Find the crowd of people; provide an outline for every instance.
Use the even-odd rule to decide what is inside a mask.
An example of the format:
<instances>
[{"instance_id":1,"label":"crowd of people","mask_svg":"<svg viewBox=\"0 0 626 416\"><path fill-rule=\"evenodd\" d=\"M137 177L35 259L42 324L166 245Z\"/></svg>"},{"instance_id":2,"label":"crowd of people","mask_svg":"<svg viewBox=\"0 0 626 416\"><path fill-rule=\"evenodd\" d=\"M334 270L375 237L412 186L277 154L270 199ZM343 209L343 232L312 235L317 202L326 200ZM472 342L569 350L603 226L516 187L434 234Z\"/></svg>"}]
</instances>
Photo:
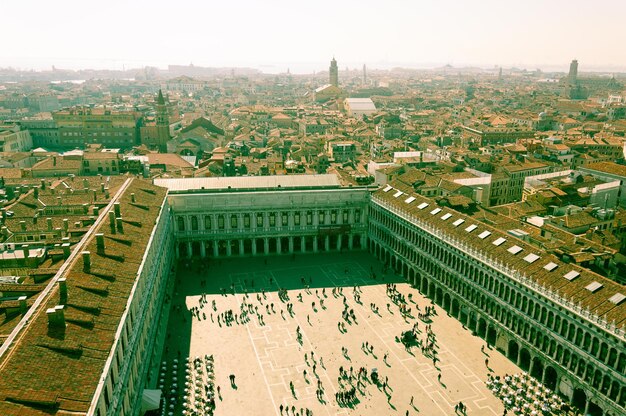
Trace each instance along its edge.
<instances>
[{"instance_id":1,"label":"crowd of people","mask_svg":"<svg viewBox=\"0 0 626 416\"><path fill-rule=\"evenodd\" d=\"M518 374L501 376L488 376L487 385L490 390L498 397L502 400L505 407L505 414L509 411L516 415L546 415L565 414L571 410L569 405L564 402L561 398L537 380L529 375L525 372Z\"/></svg>"},{"instance_id":2,"label":"crowd of people","mask_svg":"<svg viewBox=\"0 0 626 416\"><path fill-rule=\"evenodd\" d=\"M306 322L313 327L311 316L327 308L327 304L341 302L341 317L337 316L337 328L341 334L346 334L349 328L356 328L363 318L356 305L361 305L362 288L358 285L348 288L340 286L329 288L329 293L323 288L312 290L313 278L301 276L300 280L304 289L296 294L292 303L289 291L270 278L270 287L277 292L278 300L263 289L269 280L261 279L259 288L255 289L253 280L243 280L242 295L238 296L238 306L219 310L216 300L209 301L207 294L201 294L197 306L188 306L193 320L203 321L210 320L221 328L236 325L247 325L252 321L259 326L265 326L265 316L280 315L283 321L292 321L296 330L292 333L300 348L307 350L312 346L300 325L306 326L303 321L297 321L294 304L300 303L299 310L311 308L306 316ZM431 318L437 314L433 303L421 307L412 297L399 291L395 283L386 283L386 299L381 302L370 302L368 307L374 314L381 316L378 303L391 315L398 312L409 326L396 339L412 355L416 346L423 356L430 360L437 371L434 376L442 386L442 374L438 364L439 347ZM185 383L182 393L175 376L163 390L167 392L163 415L169 416L179 403L184 408L183 415L213 414L216 398L221 399L220 387L215 387L212 357L207 356L185 361ZM526 376L515 375L502 378L490 377L488 387L504 402L506 410L521 415L560 411L563 402ZM332 388L336 405L343 408L353 408L359 405L360 398L372 395L367 393L368 386L375 386L386 395L387 401L391 404L393 390L389 385L388 377L380 376L378 369L352 365L352 360L345 346L341 346L341 356L346 362L335 363L339 368L336 388ZM325 405L329 399L320 374L329 374L324 365L324 357L315 355L311 349L304 356L305 369L300 371L306 385L315 386L316 399ZM360 352L377 360L381 359L375 354L380 354L384 368L392 367L384 345L375 347L370 340L362 340ZM281 415L298 416L312 416L314 411L305 407L298 408L286 399L281 403L277 403ZM294 378L287 383L293 400L299 400L301 379ZM412 395L405 414L415 414L419 412ZM460 402L453 407L456 413L465 414L468 407ZM222 296L228 296L235 291L235 286L231 285L230 290L222 289ZM229 378L231 388L236 389L235 377L232 373ZM529 389L520 390L519 383L527 385ZM370 278L375 280L376 274L371 269Z\"/></svg>"}]
</instances>

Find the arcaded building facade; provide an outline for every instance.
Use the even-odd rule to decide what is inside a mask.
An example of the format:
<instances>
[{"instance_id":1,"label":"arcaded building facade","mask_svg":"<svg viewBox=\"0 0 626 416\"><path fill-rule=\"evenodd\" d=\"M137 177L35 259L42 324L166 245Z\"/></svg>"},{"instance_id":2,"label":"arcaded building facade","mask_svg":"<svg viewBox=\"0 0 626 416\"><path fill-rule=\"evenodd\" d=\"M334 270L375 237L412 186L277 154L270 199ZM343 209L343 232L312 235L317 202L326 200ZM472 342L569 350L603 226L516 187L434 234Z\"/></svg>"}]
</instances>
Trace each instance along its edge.
<instances>
[{"instance_id":1,"label":"arcaded building facade","mask_svg":"<svg viewBox=\"0 0 626 416\"><path fill-rule=\"evenodd\" d=\"M177 241L176 252L178 256L219 257L278 254L295 254L300 253L367 248L367 230L366 223L369 194L367 188L341 188L335 175L300 175L295 176L248 177L244 178L205 178L193 180L160 180L156 183L169 188L169 203L174 213L174 231Z\"/></svg>"},{"instance_id":2,"label":"arcaded building facade","mask_svg":"<svg viewBox=\"0 0 626 416\"><path fill-rule=\"evenodd\" d=\"M587 270L565 263L535 247L510 235L506 231L498 230L415 194L410 187L400 183L392 183L372 194L368 215L368 237L370 250L467 327L549 387L568 397L578 407L593 415L623 415L626 401L625 383L626 357L624 325L626 314L624 287Z\"/></svg>"}]
</instances>

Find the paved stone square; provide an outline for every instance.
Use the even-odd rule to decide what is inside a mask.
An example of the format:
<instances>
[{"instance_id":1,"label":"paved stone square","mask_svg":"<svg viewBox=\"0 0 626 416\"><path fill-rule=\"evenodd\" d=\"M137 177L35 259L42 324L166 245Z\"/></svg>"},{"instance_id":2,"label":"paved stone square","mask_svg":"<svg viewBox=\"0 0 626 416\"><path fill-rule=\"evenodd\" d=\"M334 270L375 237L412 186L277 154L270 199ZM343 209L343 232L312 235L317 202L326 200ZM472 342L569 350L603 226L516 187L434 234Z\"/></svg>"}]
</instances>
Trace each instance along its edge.
<instances>
[{"instance_id":1,"label":"paved stone square","mask_svg":"<svg viewBox=\"0 0 626 416\"><path fill-rule=\"evenodd\" d=\"M409 352L396 338L419 322L418 339L426 340L425 323L417 318L417 305L423 311L431 302L390 272L383 273L383 266L368 252L343 253L212 260L203 271L197 262L181 263L174 292L166 342L165 360L214 354L216 383L221 387L221 400L217 400L216 415L279 415L279 406L307 408L317 415L406 415L453 415L455 404L461 401L468 407L467 415L502 415L503 405L485 386L488 372L485 362L488 353L489 365L495 375L522 371L497 351L488 349L484 341L474 336L436 305L431 324L436 337L439 361L436 365L415 346ZM355 373L360 367L377 368L381 380L389 379L387 389L368 383L356 395L357 401L350 407L341 407L334 395L339 389L339 367ZM386 293L385 283L397 283L397 290L407 298L413 317L405 319ZM243 301L259 309L247 323L236 322L226 325L221 314L229 310L238 315ZM356 322L346 323L346 332L340 331L337 322L342 322L343 296L332 294L332 287L341 287L349 308L354 310ZM287 310L287 304L279 299L278 288L285 288L293 307L293 317ZM206 301L199 311L200 320L188 311L199 306L201 294L206 294ZM319 377L324 391L323 403L315 396ZM365 353L361 346L365 341L374 346L373 353ZM354 298L354 285L361 288L360 305ZM229 385L229 374L235 374L236 390ZM298 326L302 335L301 345L296 336ZM312 351L316 362L316 375L313 371ZM379 310L379 314L372 312L372 302ZM303 288L302 279L310 285L310 289ZM342 352L342 347L347 348L347 359ZM290 381L294 387L294 395L290 389Z\"/></svg>"}]
</instances>

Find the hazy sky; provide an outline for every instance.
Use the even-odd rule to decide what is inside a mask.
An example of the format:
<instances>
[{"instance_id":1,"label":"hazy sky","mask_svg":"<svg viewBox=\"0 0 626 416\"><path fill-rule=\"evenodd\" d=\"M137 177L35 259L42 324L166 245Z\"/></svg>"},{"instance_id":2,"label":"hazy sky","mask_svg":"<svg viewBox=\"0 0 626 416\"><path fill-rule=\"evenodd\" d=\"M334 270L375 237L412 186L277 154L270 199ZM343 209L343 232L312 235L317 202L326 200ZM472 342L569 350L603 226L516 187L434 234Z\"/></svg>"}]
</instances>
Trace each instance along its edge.
<instances>
[{"instance_id":1,"label":"hazy sky","mask_svg":"<svg viewBox=\"0 0 626 416\"><path fill-rule=\"evenodd\" d=\"M60 68L126 68L146 65L189 64L208 66L253 66L271 72L283 71L289 66L293 72L327 68L329 59L334 55L341 67L359 67L364 63L373 68L394 65L430 66L438 64L537 67L566 70L571 59L578 58L580 70L603 68L626 69L626 0L383 0L335 0L331 1L263 0L254 1L234 0L107 0L95 2L84 0L3 0L1 6L3 19L0 25L0 67L45 68L55 65Z\"/></svg>"}]
</instances>

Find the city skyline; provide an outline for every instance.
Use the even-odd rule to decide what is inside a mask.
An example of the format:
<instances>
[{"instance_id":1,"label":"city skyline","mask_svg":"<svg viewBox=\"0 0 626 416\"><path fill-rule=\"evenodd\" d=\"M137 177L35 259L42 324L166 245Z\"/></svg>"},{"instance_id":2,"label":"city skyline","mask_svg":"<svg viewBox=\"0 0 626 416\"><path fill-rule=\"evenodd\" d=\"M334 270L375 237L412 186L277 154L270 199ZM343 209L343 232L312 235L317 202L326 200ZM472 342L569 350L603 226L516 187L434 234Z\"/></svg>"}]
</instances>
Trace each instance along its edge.
<instances>
[{"instance_id":1,"label":"city skyline","mask_svg":"<svg viewBox=\"0 0 626 416\"><path fill-rule=\"evenodd\" d=\"M267 73L285 72L289 68L292 73L326 72L329 58L336 56L341 70L346 67L359 68L364 63L372 70L396 67L431 68L445 65L490 68L497 66L565 72L571 59L578 59L582 71L626 71L626 57L620 44L619 17L626 13L626 3L615 1L604 1L590 5L581 1L527 2L522 5L490 1L477 3L456 1L412 3L400 1L381 7L372 1L332 3L325 1L294 7L285 1L275 1L261 5L246 1L224 4L204 4L192 1L182 3L180 19L163 19L173 14L165 1L149 2L141 0L128 5L116 0L105 10L98 10L98 20L83 12L79 2L65 0L54 5L29 1L5 5L6 16L25 16L36 6L38 13L29 15L29 30L24 32L22 19L8 19L0 31L4 38L11 38L0 53L0 67L42 70L54 67L66 69L118 69L148 66L165 67L170 64L216 67L252 67Z\"/></svg>"}]
</instances>

